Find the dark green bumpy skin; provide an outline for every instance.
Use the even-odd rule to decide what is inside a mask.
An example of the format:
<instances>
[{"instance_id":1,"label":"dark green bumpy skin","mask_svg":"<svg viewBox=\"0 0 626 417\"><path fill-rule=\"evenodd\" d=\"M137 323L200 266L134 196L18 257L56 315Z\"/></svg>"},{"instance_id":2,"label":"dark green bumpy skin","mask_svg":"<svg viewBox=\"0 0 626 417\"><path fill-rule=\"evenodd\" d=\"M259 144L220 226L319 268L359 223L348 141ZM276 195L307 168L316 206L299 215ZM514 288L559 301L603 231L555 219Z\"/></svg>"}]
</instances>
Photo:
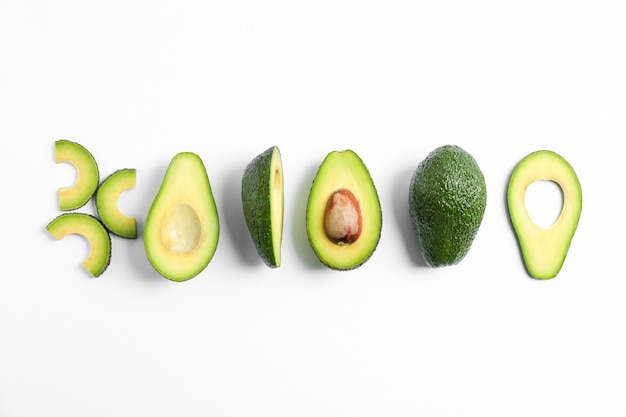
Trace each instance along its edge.
<instances>
[{"instance_id":1,"label":"dark green bumpy skin","mask_svg":"<svg viewBox=\"0 0 626 417\"><path fill-rule=\"evenodd\" d=\"M267 179L270 178L271 172L272 155L275 147L271 147L254 158L245 168L242 180L242 202L245 220L256 249L259 255L265 264L271 268L275 268L279 266L272 247L271 200L270 184Z\"/></svg>"},{"instance_id":2,"label":"dark green bumpy skin","mask_svg":"<svg viewBox=\"0 0 626 417\"><path fill-rule=\"evenodd\" d=\"M419 164L411 179L409 197L409 210L413 228L417 236L419 248L427 265L434 267L446 266L458 264L465 256L469 250L477 233L483 218L486 206L486 183L482 172L473 157L463 149L454 145L445 145L434 150Z\"/></svg>"}]
</instances>

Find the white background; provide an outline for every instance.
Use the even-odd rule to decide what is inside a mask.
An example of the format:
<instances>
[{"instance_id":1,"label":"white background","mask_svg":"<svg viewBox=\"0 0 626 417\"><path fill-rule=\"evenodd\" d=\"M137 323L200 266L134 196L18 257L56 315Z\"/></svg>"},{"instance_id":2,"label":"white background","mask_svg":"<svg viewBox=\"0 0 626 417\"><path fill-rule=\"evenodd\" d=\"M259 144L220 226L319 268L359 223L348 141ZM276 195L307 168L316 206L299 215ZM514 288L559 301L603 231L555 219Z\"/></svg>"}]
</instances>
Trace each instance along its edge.
<instances>
[{"instance_id":1,"label":"white background","mask_svg":"<svg viewBox=\"0 0 626 417\"><path fill-rule=\"evenodd\" d=\"M621 262L624 258L623 170L626 133L626 3L620 0L446 1L253 1L0 1L0 139L2 143L0 229L0 417L73 416L605 416L626 416L626 281ZM196 151L205 161L220 215L221 233L217 253L202 274L183 284L157 276L145 257L142 240L113 239L113 260L103 276L94 280L80 266L89 248L79 236L56 242L44 228L58 213L56 189L74 181L71 166L54 163L54 141L63 138L80 142L94 154L103 177L124 166L137 168L137 187L121 196L121 209L142 223L170 159L177 151ZM423 265L408 219L408 186L413 170L433 148L448 143L461 145L477 159L487 180L488 202L483 224L467 257L457 266L435 270ZM552 149L566 158L576 170L583 187L584 211L563 269L553 281L534 281L525 271L507 213L505 195L510 172L521 158L537 149ZM383 233L376 253L361 269L347 272L330 271L317 261L306 239L304 215L308 191L318 165L329 151L353 148L364 160L376 183L383 211ZM285 177L285 221L282 268L270 270L258 258L245 227L240 200L241 173L250 159L274 144L281 148ZM547 204L559 198L555 189L535 187ZM79 211L94 212L91 203Z\"/></svg>"}]
</instances>

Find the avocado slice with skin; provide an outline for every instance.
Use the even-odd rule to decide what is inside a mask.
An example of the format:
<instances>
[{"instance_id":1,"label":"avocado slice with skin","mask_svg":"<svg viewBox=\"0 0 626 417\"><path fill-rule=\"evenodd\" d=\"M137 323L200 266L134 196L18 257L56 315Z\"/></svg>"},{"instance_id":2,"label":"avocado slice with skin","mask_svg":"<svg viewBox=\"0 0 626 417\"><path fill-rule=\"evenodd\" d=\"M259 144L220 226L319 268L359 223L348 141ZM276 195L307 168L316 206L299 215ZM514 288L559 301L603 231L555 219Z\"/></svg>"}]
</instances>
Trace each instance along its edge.
<instances>
[{"instance_id":1,"label":"avocado slice with skin","mask_svg":"<svg viewBox=\"0 0 626 417\"><path fill-rule=\"evenodd\" d=\"M136 187L136 170L131 168L124 168L116 171L103 180L96 192L96 196L95 200L97 213L103 223L111 233L124 238L133 239L137 238L137 227L135 218L127 216L120 211L119 204L120 193Z\"/></svg>"},{"instance_id":2,"label":"avocado slice with skin","mask_svg":"<svg viewBox=\"0 0 626 417\"><path fill-rule=\"evenodd\" d=\"M152 266L164 277L173 281L186 281L196 276L207 267L216 250L220 231L219 218L210 183L203 161L197 154L190 152L182 152L175 155L170 162L158 191L147 214L144 230L144 244L147 257Z\"/></svg>"},{"instance_id":3,"label":"avocado slice with skin","mask_svg":"<svg viewBox=\"0 0 626 417\"><path fill-rule=\"evenodd\" d=\"M76 180L71 186L59 188L58 193L60 210L65 211L69 211L77 209L85 205L90 198L94 195L99 183L99 171L98 166L92 154L83 146L76 142L71 141L64 139L55 141L55 161L57 164L62 163L67 163L73 166L76 172Z\"/></svg>"},{"instance_id":4,"label":"avocado slice with skin","mask_svg":"<svg viewBox=\"0 0 626 417\"><path fill-rule=\"evenodd\" d=\"M530 276L537 279L550 279L556 277L564 264L570 245L578 225L582 210L582 190L580 182L572 166L561 156L553 151L547 150L539 150L524 157L515 167L510 178L507 193L507 202L511 221L519 243L526 268ZM546 228L538 226L531 218L526 207L525 198L528 187L533 183L542 180L552 181L560 187L563 197L563 204L562 209L557 219L551 226Z\"/></svg>"},{"instance_id":5,"label":"avocado slice with skin","mask_svg":"<svg viewBox=\"0 0 626 417\"><path fill-rule=\"evenodd\" d=\"M242 179L241 197L245 220L252 240L259 255L266 265L273 269L281 266L281 250L284 210L284 193L283 170L281 155L278 146L273 146L255 157L245 168Z\"/></svg>"},{"instance_id":6,"label":"avocado slice with skin","mask_svg":"<svg viewBox=\"0 0 626 417\"><path fill-rule=\"evenodd\" d=\"M85 237L89 243L90 249L89 256L83 261L83 266L92 276L97 277L103 274L110 262L111 256L111 240L108 231L99 219L89 214L81 213L63 213L51 221L46 228L58 241L71 234L76 234Z\"/></svg>"},{"instance_id":7,"label":"avocado slice with skin","mask_svg":"<svg viewBox=\"0 0 626 417\"><path fill-rule=\"evenodd\" d=\"M369 171L361 159L354 151L348 149L341 151L332 151L325 158L319 167L312 184L307 202L306 217L306 226L308 239L318 259L329 268L336 270L352 270L361 266L373 255L380 239L382 227L382 211L377 191Z\"/></svg>"},{"instance_id":8,"label":"avocado slice with skin","mask_svg":"<svg viewBox=\"0 0 626 417\"><path fill-rule=\"evenodd\" d=\"M412 225L418 240L418 246L427 265L433 267L440 267L454 265L462 261L470 249L482 222L486 207L487 195L486 185L483 173L473 156L461 147L454 145L444 145L433 150L419 164L412 176L409 188L409 212Z\"/></svg>"}]
</instances>

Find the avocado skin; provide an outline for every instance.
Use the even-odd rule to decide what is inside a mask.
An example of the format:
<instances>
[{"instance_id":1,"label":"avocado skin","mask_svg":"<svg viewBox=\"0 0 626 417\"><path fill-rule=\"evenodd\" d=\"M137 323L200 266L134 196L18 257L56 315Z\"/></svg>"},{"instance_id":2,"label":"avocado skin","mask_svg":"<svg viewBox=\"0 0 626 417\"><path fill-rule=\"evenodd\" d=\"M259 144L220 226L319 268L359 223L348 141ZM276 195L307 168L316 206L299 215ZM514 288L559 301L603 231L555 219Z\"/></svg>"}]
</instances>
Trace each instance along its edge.
<instances>
[{"instance_id":1,"label":"avocado skin","mask_svg":"<svg viewBox=\"0 0 626 417\"><path fill-rule=\"evenodd\" d=\"M274 145L256 156L245 168L242 179L241 197L245 220L257 252L265 264L272 269L280 266L272 244L271 190L269 188L269 179L272 174L272 157L275 150Z\"/></svg>"},{"instance_id":2,"label":"avocado skin","mask_svg":"<svg viewBox=\"0 0 626 417\"><path fill-rule=\"evenodd\" d=\"M461 147L454 145L444 145L432 151L418 166L411 177L409 197L409 211L412 224L418 240L418 246L427 265L434 267L448 266L458 264L468 252L479 229L485 212L487 195L484 175L473 157Z\"/></svg>"}]
</instances>

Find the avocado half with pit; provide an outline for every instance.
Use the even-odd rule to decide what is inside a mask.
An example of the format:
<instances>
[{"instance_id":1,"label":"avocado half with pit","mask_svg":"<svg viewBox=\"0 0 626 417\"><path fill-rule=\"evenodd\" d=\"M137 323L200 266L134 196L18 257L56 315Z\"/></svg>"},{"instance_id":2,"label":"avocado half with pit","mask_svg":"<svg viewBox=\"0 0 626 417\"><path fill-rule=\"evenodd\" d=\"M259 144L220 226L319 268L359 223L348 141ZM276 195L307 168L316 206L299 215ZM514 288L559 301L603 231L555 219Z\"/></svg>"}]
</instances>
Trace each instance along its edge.
<instances>
[{"instance_id":1,"label":"avocado half with pit","mask_svg":"<svg viewBox=\"0 0 626 417\"><path fill-rule=\"evenodd\" d=\"M133 239L137 237L137 232L136 219L122 213L119 207L119 199L122 192L134 188L136 184L136 169L126 168L117 170L106 178L97 189L95 201L98 215L105 226L111 233L124 238Z\"/></svg>"},{"instance_id":2,"label":"avocado half with pit","mask_svg":"<svg viewBox=\"0 0 626 417\"><path fill-rule=\"evenodd\" d=\"M76 172L76 178L74 183L69 186L59 188L58 193L60 210L65 211L69 211L77 209L85 205L90 198L94 195L99 183L99 170L96 161L90 152L84 147L76 142L71 141L64 139L55 141L55 161L57 164L62 163L67 163L73 166Z\"/></svg>"},{"instance_id":3,"label":"avocado half with pit","mask_svg":"<svg viewBox=\"0 0 626 417\"><path fill-rule=\"evenodd\" d=\"M284 193L283 172L281 155L278 147L274 146L255 157L245 168L242 179L241 195L244 217L252 240L259 255L266 265L273 269L281 265L281 251L284 205Z\"/></svg>"},{"instance_id":4,"label":"avocado half with pit","mask_svg":"<svg viewBox=\"0 0 626 417\"><path fill-rule=\"evenodd\" d=\"M144 244L147 257L152 266L164 277L174 281L186 281L198 275L210 262L217 248L220 229L218 214L209 179L203 162L199 156L191 152L181 152L173 157L167 169L160 187L147 214L144 230Z\"/></svg>"},{"instance_id":5,"label":"avocado half with pit","mask_svg":"<svg viewBox=\"0 0 626 417\"><path fill-rule=\"evenodd\" d=\"M371 257L377 246L381 235L382 223L382 213L378 194L370 173L359 156L353 150L331 151L321 163L312 184L307 204L306 217L306 226L308 239L318 259L329 268L337 270L351 270L359 267Z\"/></svg>"},{"instance_id":6,"label":"avocado half with pit","mask_svg":"<svg viewBox=\"0 0 626 417\"><path fill-rule=\"evenodd\" d=\"M531 276L538 279L550 279L556 277L560 271L564 263L574 235L578 225L582 210L582 190L580 182L572 166L561 155L549 150L541 150L529 154L516 165L509 180L507 199L510 218L519 243L526 268ZM533 183L540 180L552 181L560 187L563 197L563 204L562 209L557 219L551 226L546 228L538 226L531 218L526 207L525 198L528 187Z\"/></svg>"},{"instance_id":7,"label":"avocado half with pit","mask_svg":"<svg viewBox=\"0 0 626 417\"><path fill-rule=\"evenodd\" d=\"M107 268L110 262L111 254L111 241L109 233L100 220L90 214L80 213L65 213L58 216L47 225L46 230L58 240L62 239L66 236L72 234L80 235L87 239L89 243L90 249L88 257L83 261L83 266L92 276L97 277L101 275Z\"/></svg>"}]
</instances>

